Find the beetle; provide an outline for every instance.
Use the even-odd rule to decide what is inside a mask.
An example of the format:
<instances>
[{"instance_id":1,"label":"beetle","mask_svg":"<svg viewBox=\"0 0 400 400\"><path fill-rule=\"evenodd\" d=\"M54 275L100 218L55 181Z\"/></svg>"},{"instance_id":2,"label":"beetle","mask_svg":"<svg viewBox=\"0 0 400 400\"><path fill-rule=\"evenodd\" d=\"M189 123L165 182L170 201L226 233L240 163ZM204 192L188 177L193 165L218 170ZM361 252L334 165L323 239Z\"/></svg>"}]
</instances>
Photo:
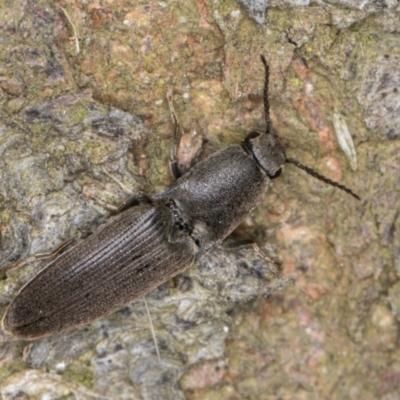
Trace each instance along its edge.
<instances>
[{"instance_id":1,"label":"beetle","mask_svg":"<svg viewBox=\"0 0 400 400\"><path fill-rule=\"evenodd\" d=\"M332 181L293 159L287 158L284 150L273 130L269 114L268 90L269 70L266 59L260 56L265 68L264 107L266 123L266 132L251 132L240 145L232 145L213 154L184 172L177 159L180 136L178 121L172 109L175 126L172 172L177 179L169 186L153 197L142 194L130 199L117 217L98 231L62 254L42 270L24 286L10 304L3 319L4 329L16 337L27 339L33 339L56 334L85 325L114 312L146 294L161 284L188 268L225 239L261 201L272 179L277 177L286 163L294 164L320 180L344 190L355 198L360 199L354 192L342 185Z\"/></svg>"}]
</instances>

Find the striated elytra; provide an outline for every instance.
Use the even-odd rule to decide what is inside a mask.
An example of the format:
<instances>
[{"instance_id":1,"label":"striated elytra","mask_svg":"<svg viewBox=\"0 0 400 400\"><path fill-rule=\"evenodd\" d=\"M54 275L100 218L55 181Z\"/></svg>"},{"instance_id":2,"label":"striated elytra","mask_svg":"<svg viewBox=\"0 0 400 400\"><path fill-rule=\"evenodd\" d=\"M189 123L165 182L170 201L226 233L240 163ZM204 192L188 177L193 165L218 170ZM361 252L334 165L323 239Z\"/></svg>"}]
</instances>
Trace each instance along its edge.
<instances>
[{"instance_id":1,"label":"striated elytra","mask_svg":"<svg viewBox=\"0 0 400 400\"><path fill-rule=\"evenodd\" d=\"M359 197L349 189L324 177L293 159L287 159L283 148L274 134L269 116L268 89L268 67L263 56L266 75L264 94L264 104L267 128L265 133L251 132L241 145L233 145L217 152L185 171L181 170L176 159L173 170L177 180L152 198L142 195L130 202L130 206L99 231L65 252L36 275L19 293L9 306L3 320L4 329L16 337L27 339L33 339L62 332L88 324L117 310L146 294L164 282L188 268L210 250L221 243L260 202L267 190L270 179L278 176L285 163L292 163L314 176L347 192L359 200ZM179 135L175 133L175 149L179 144ZM179 128L174 114L177 132Z\"/></svg>"}]
</instances>

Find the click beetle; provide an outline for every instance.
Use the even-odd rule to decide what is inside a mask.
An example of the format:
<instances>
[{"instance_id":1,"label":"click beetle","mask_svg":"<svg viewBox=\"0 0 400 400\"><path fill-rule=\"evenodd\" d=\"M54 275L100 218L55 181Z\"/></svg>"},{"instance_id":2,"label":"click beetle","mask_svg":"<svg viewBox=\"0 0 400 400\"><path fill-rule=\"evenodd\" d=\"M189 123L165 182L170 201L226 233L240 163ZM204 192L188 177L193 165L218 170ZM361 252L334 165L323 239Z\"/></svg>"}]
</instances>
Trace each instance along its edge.
<instances>
[{"instance_id":1,"label":"click beetle","mask_svg":"<svg viewBox=\"0 0 400 400\"><path fill-rule=\"evenodd\" d=\"M62 254L42 270L24 286L8 307L3 320L4 329L16 337L30 339L56 334L85 325L114 312L141 297L189 267L226 238L262 200L272 179L277 177L286 163L293 164L320 180L344 190L355 198L360 199L354 192L342 185L332 181L293 159L287 158L284 150L273 130L269 114L268 90L269 70L265 58L260 56L265 68L264 107L266 122L266 132L251 132L240 145L233 145L216 152L185 171L180 167L176 156L180 138L178 122L174 113L175 129L175 139L173 173L177 179L171 185L152 197L143 194L132 199L118 216L98 231Z\"/></svg>"}]
</instances>

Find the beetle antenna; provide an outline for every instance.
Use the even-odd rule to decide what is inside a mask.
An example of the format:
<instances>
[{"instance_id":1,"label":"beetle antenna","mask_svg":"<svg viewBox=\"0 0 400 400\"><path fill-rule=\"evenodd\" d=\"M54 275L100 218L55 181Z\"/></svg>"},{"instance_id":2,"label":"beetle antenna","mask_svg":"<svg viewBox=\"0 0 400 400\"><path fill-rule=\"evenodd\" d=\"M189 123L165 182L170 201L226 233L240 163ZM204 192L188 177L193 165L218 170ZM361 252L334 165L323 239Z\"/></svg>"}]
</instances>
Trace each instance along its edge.
<instances>
[{"instance_id":1,"label":"beetle antenna","mask_svg":"<svg viewBox=\"0 0 400 400\"><path fill-rule=\"evenodd\" d=\"M286 162L294 165L308 173L310 175L330 185L338 188L346 192L358 200L362 200L359 196L350 189L345 186L338 183L320 174L311 168L304 165L295 159L290 158L286 158ZM266 134L272 133L272 123L270 117L270 110L268 93L269 89L269 67L264 56L260 54L260 57L265 69L265 78L263 98L264 104L264 109L266 125Z\"/></svg>"},{"instance_id":2,"label":"beetle antenna","mask_svg":"<svg viewBox=\"0 0 400 400\"><path fill-rule=\"evenodd\" d=\"M308 173L310 175L316 178L321 181L338 188L346 192L361 202L361 198L355 193L350 189L345 186L338 183L320 174L311 168L304 165L295 159L290 158L286 158L286 162L294 165Z\"/></svg>"},{"instance_id":3,"label":"beetle antenna","mask_svg":"<svg viewBox=\"0 0 400 400\"><path fill-rule=\"evenodd\" d=\"M264 56L260 55L262 63L264 64L265 70L265 76L264 91L263 95L264 107L265 118L266 124L266 133L272 133L272 123L270 117L270 111L268 94L269 88L269 67Z\"/></svg>"}]
</instances>

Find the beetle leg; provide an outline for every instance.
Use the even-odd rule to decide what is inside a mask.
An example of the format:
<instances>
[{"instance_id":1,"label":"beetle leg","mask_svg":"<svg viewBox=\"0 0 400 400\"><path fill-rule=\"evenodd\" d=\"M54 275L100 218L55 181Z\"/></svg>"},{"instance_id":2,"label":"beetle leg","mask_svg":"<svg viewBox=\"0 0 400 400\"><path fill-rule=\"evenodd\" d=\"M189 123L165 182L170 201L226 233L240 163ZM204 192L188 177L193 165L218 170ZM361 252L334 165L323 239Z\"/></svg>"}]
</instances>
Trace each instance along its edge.
<instances>
[{"instance_id":1,"label":"beetle leg","mask_svg":"<svg viewBox=\"0 0 400 400\"><path fill-rule=\"evenodd\" d=\"M217 150L207 139L193 130L192 135L184 135L179 123L177 116L174 109L172 97L172 91L170 88L167 93L167 99L169 106L172 120L174 124L173 145L171 156L170 168L173 176L176 179L183 175L198 162L206 158Z\"/></svg>"},{"instance_id":2,"label":"beetle leg","mask_svg":"<svg viewBox=\"0 0 400 400\"><path fill-rule=\"evenodd\" d=\"M178 158L178 153L180 145L182 133L180 128L178 119L174 109L172 97L172 89L168 89L167 94L167 100L169 105L171 116L173 120L174 124L173 144L170 163L171 172L175 179L177 179L182 176L184 172L181 167Z\"/></svg>"},{"instance_id":3,"label":"beetle leg","mask_svg":"<svg viewBox=\"0 0 400 400\"><path fill-rule=\"evenodd\" d=\"M226 249L236 249L241 247L245 247L254 246L255 244L255 242L254 241L250 239L238 240L229 240L229 239L223 242L223 247Z\"/></svg>"},{"instance_id":4,"label":"beetle leg","mask_svg":"<svg viewBox=\"0 0 400 400\"><path fill-rule=\"evenodd\" d=\"M152 204L152 199L147 195L143 193L136 193L125 200L123 204L119 207L116 213L117 214L118 214L132 207L135 207L144 204Z\"/></svg>"},{"instance_id":5,"label":"beetle leg","mask_svg":"<svg viewBox=\"0 0 400 400\"><path fill-rule=\"evenodd\" d=\"M272 255L267 254L267 252L259 248L259 246L255 243L252 244L254 250L260 258L267 262L271 262L276 265L279 269L280 266L281 268L282 262L279 257L275 254L270 254Z\"/></svg>"},{"instance_id":6,"label":"beetle leg","mask_svg":"<svg viewBox=\"0 0 400 400\"><path fill-rule=\"evenodd\" d=\"M50 252L39 253L34 255L35 259L50 258L55 258L61 254L66 250L75 242L80 238L81 238L81 235L77 234L61 243L58 247Z\"/></svg>"},{"instance_id":7,"label":"beetle leg","mask_svg":"<svg viewBox=\"0 0 400 400\"><path fill-rule=\"evenodd\" d=\"M111 214L116 215L130 208L130 207L134 207L143 204L152 204L151 198L145 194L141 192L132 193L129 189L113 176L106 171L104 169L102 172L117 183L129 196L118 208L112 206Z\"/></svg>"},{"instance_id":8,"label":"beetle leg","mask_svg":"<svg viewBox=\"0 0 400 400\"><path fill-rule=\"evenodd\" d=\"M93 231L85 230L79 230L79 233L75 234L71 238L67 239L61 243L58 247L53 250L49 252L38 253L33 255L34 259L56 258L70 248L75 245L77 241L86 239L88 237L93 234Z\"/></svg>"},{"instance_id":9,"label":"beetle leg","mask_svg":"<svg viewBox=\"0 0 400 400\"><path fill-rule=\"evenodd\" d=\"M279 258L274 255L270 255L266 252L260 249L258 245L253 241L255 240L247 239L234 241L229 239L223 242L223 248L229 250L233 249L248 248L252 247L259 258L266 262L275 264L278 267L280 267L282 263Z\"/></svg>"},{"instance_id":10,"label":"beetle leg","mask_svg":"<svg viewBox=\"0 0 400 400\"><path fill-rule=\"evenodd\" d=\"M11 268L16 268L30 263L35 260L39 260L43 259L50 258L54 259L74 245L77 240L80 239L85 238L91 234L91 231L89 234L85 233L86 234L77 234L61 243L57 248L48 252L37 253L29 256L26 258L18 261L13 264Z\"/></svg>"}]
</instances>

